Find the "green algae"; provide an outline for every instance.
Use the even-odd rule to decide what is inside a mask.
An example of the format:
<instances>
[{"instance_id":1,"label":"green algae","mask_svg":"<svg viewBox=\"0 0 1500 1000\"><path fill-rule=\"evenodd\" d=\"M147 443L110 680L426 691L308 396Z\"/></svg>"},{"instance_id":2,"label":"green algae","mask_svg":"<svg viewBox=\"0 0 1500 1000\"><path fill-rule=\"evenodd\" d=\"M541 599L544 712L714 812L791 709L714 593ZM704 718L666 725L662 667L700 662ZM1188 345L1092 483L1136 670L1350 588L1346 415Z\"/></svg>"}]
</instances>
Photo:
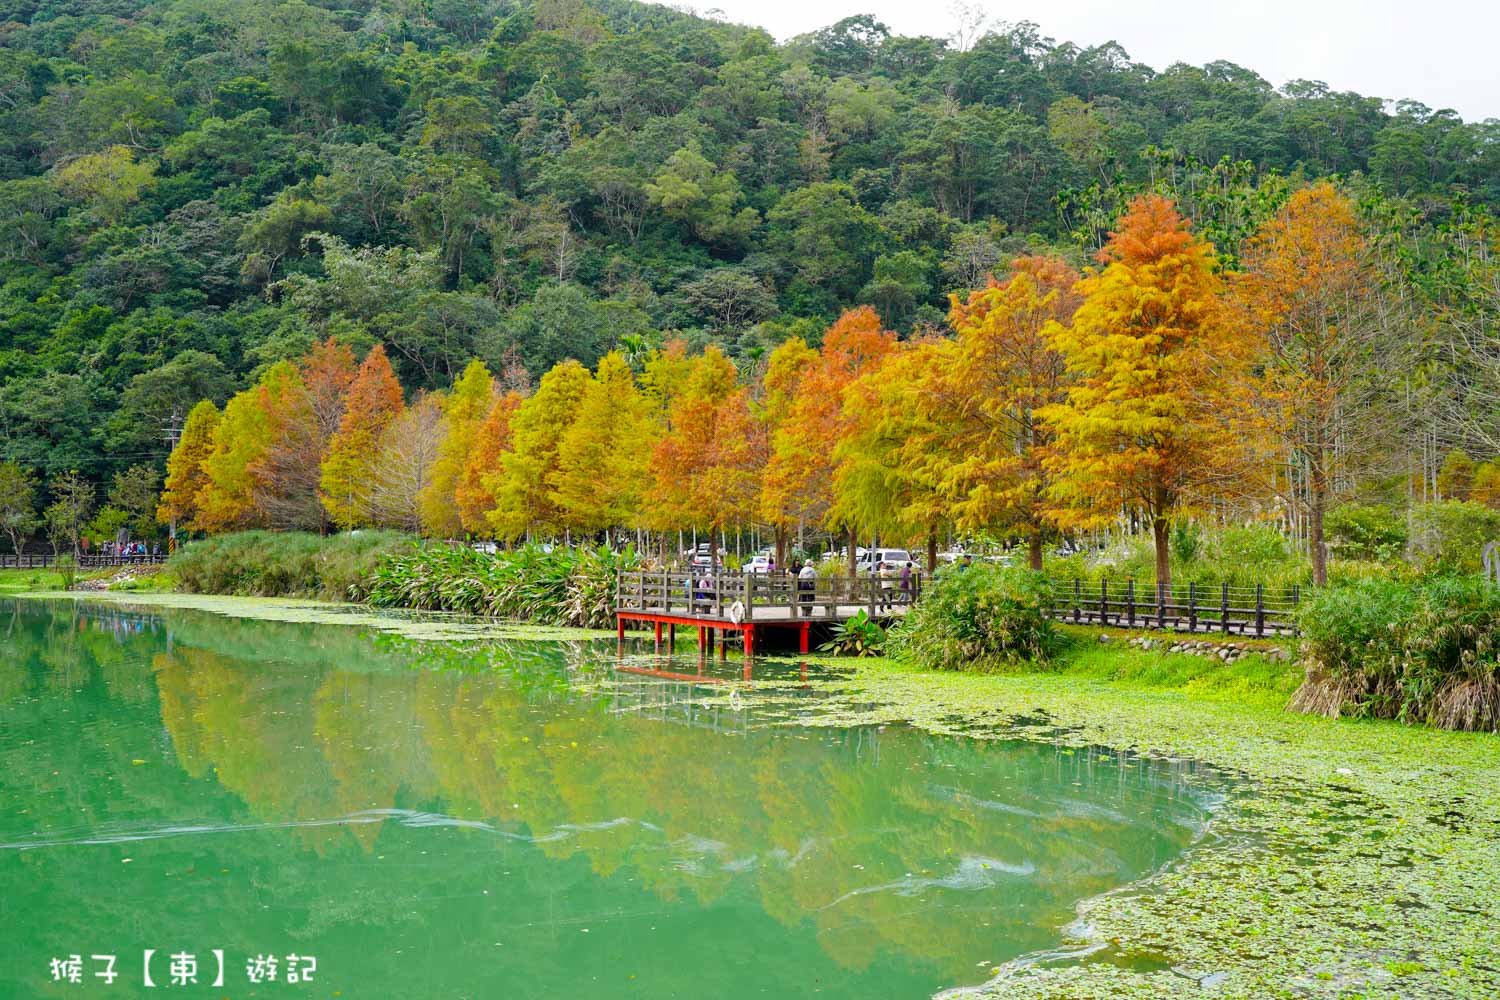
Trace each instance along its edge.
<instances>
[{"instance_id":1,"label":"green algae","mask_svg":"<svg viewBox=\"0 0 1500 1000\"><path fill-rule=\"evenodd\" d=\"M1237 777L1210 839L1175 866L1127 890L1084 901L1061 954L1002 966L983 994L1011 998L1164 997L1500 997L1500 740L1494 736L1312 718L1251 703L1201 700L1186 694L1056 673L982 676L920 673L895 664L862 663L846 678L820 682L828 697L785 718L802 726L906 723L940 734L1021 738L1206 762Z\"/></svg>"}]
</instances>

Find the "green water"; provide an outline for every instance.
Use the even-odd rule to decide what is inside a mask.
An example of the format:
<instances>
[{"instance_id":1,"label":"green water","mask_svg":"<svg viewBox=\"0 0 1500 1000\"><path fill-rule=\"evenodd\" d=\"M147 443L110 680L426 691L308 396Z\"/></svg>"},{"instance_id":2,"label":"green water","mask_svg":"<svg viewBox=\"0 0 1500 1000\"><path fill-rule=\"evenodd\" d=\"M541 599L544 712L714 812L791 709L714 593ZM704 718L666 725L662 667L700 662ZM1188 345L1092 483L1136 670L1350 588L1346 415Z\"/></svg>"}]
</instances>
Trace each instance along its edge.
<instances>
[{"instance_id":1,"label":"green water","mask_svg":"<svg viewBox=\"0 0 1500 1000\"><path fill-rule=\"evenodd\" d=\"M753 711L702 706L713 685L618 670L620 666L692 675L699 661L616 654L613 643L423 644L354 627L256 622L185 611L135 613L118 607L24 601L0 603L0 998L135 995L414 997L917 997L985 979L991 965L1056 945L1078 902L1159 869L1202 835L1210 800L1179 766L1034 744L938 738L899 728L838 730L776 726ZM314 956L313 981L251 985L249 956ZM168 954L197 956L198 987L168 987ZM82 984L52 983L50 959L82 955ZM112 986L94 978L94 953L118 956ZM156 990L143 987L143 950L157 949ZM213 989L215 948L225 954L225 985ZM578 680L614 681L580 695ZM814 696L792 710L817 712Z\"/></svg>"}]
</instances>

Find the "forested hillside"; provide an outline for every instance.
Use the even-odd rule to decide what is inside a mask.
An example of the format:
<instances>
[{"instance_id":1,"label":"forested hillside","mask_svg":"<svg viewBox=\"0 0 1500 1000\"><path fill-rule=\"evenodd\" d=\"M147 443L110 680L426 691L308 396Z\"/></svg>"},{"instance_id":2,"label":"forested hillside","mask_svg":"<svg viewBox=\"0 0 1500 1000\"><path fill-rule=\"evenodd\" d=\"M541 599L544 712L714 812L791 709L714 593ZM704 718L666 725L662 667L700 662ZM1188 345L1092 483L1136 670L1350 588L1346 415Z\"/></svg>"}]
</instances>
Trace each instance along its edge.
<instances>
[{"instance_id":1,"label":"forested hillside","mask_svg":"<svg viewBox=\"0 0 1500 1000\"><path fill-rule=\"evenodd\" d=\"M1473 257L1493 239L1484 209L1500 204L1500 124L1296 82L1278 90L1249 69L1226 63L1152 70L1113 45L1081 49L1017 24L960 47L937 37L897 37L863 16L778 46L766 33L624 0L514 2L378 0L335 6L239 0L2 0L0 33L0 456L48 479L73 469L98 482L127 467L164 461L163 422L206 397L220 404L279 360L301 357L331 335L360 353L383 343L407 392L448 386L471 358L484 359L507 388L521 389L565 357L592 367L614 347L634 364L669 338L719 344L745 375L793 334L814 345L843 308L869 303L897 333L947 328L948 294L973 289L1017 253L1055 252L1083 265L1134 195L1151 188L1170 196L1231 269L1245 240L1303 178L1338 174L1428 316L1478 317L1476 331L1494 323L1474 289ZM1447 342L1427 324L1411 334Z\"/></svg>"}]
</instances>

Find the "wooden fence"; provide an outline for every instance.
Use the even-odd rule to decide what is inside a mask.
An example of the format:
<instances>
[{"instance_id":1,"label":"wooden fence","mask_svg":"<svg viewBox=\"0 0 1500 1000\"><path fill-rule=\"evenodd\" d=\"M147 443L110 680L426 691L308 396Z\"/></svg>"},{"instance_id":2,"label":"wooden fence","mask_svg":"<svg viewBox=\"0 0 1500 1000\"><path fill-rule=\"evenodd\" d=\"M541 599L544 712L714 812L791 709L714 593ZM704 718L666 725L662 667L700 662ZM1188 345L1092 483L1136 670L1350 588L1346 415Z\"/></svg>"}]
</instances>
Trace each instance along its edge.
<instances>
[{"instance_id":1,"label":"wooden fence","mask_svg":"<svg viewBox=\"0 0 1500 1000\"><path fill-rule=\"evenodd\" d=\"M884 577L822 577L805 581L780 573L768 574L724 572L710 573L621 571L617 582L616 611L675 617L730 620L733 614L742 622L784 622L802 619L842 621L863 608L871 617L899 617L920 594L920 577L912 575L909 591L901 591L899 579Z\"/></svg>"},{"instance_id":2,"label":"wooden fence","mask_svg":"<svg viewBox=\"0 0 1500 1000\"><path fill-rule=\"evenodd\" d=\"M84 553L79 556L75 564L79 569L89 569L160 564L166 562L167 554L110 555L98 553ZM48 569L57 565L59 557L51 554L23 554L0 555L0 569ZM72 560L71 554L65 554L61 557L68 562Z\"/></svg>"},{"instance_id":3,"label":"wooden fence","mask_svg":"<svg viewBox=\"0 0 1500 1000\"><path fill-rule=\"evenodd\" d=\"M1269 588L1259 584L1252 586L1201 586L1195 583L1167 586L1149 583L1138 586L1134 580L1117 581L1050 578L1053 616L1057 619L1084 624L1171 629L1189 632L1216 632L1251 636L1286 635L1296 633L1295 615L1301 596L1300 587Z\"/></svg>"}]
</instances>

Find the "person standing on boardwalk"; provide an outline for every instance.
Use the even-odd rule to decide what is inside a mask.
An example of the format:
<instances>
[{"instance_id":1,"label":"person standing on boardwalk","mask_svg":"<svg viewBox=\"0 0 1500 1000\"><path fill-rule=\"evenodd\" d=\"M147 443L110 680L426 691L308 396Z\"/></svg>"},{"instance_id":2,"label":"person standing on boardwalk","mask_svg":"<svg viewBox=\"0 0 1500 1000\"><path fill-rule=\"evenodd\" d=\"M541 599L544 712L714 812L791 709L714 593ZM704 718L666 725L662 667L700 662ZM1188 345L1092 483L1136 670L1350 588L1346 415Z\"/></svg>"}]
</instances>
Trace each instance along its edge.
<instances>
[{"instance_id":1,"label":"person standing on boardwalk","mask_svg":"<svg viewBox=\"0 0 1500 1000\"><path fill-rule=\"evenodd\" d=\"M808 562L802 566L798 574L799 603L803 606L798 609L801 616L810 617L813 609L811 605L814 598L816 570L812 563Z\"/></svg>"}]
</instances>

